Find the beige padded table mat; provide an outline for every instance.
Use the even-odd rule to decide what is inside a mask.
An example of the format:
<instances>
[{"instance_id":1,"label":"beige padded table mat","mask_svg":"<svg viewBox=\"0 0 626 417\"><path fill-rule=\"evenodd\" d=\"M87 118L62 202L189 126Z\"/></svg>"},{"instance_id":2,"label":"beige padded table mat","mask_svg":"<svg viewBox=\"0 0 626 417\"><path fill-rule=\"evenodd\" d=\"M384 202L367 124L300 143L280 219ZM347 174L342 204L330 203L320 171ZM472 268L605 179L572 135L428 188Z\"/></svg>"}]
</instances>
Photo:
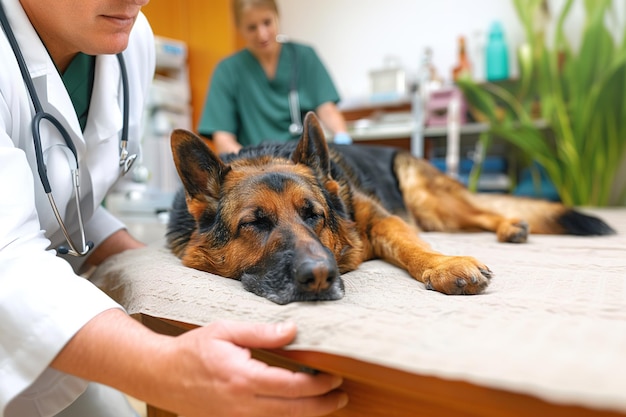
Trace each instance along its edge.
<instances>
[{"instance_id":1,"label":"beige padded table mat","mask_svg":"<svg viewBox=\"0 0 626 417\"><path fill-rule=\"evenodd\" d=\"M498 244L494 235L486 233L464 234L425 233L421 236L437 250L450 255L470 255L479 258L491 268L495 276L486 292L476 296L448 296L428 290L401 270L381 261L369 261L353 272L343 275L347 295L340 301L297 303L281 306L245 291L239 282L184 267L164 246L164 242L115 256L97 270L91 279L133 314L139 313L200 325L219 319L271 322L293 320L300 326L297 340L288 348L331 353L419 374L459 380L536 396L553 402L626 411L626 209L587 210L600 216L618 231L618 235L604 237L545 236L532 235L528 244Z\"/></svg>"}]
</instances>

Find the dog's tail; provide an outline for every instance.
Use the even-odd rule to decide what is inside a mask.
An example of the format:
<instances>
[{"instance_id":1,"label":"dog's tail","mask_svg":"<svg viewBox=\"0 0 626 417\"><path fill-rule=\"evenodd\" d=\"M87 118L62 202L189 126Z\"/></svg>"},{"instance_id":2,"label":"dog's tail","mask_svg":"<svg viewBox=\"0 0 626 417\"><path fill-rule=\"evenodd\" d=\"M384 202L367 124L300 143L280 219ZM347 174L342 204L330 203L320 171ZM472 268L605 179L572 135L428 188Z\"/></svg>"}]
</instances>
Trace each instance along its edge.
<instances>
[{"instance_id":1,"label":"dog's tail","mask_svg":"<svg viewBox=\"0 0 626 417\"><path fill-rule=\"evenodd\" d=\"M593 215L584 213L579 210L568 207L560 203L536 199L484 193L473 194L474 203L483 208L505 215L506 217L523 219L529 224L531 234L566 234L583 236L600 235L611 235L617 232L601 219Z\"/></svg>"},{"instance_id":2,"label":"dog's tail","mask_svg":"<svg viewBox=\"0 0 626 417\"><path fill-rule=\"evenodd\" d=\"M564 228L566 234L579 235L583 236L588 235L609 235L614 234L617 232L601 219L597 217L583 213L573 209L566 209L559 217L557 221L560 226Z\"/></svg>"}]
</instances>

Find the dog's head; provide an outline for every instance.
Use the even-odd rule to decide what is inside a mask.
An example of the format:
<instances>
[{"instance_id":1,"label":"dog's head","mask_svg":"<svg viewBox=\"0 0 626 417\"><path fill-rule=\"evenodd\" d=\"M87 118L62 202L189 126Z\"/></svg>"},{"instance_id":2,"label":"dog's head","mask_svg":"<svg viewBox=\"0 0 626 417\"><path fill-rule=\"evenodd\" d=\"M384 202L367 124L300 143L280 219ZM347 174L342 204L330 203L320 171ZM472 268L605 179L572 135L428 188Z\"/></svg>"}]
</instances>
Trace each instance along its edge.
<instances>
[{"instance_id":1,"label":"dog's head","mask_svg":"<svg viewBox=\"0 0 626 417\"><path fill-rule=\"evenodd\" d=\"M203 141L192 133L182 130L173 131L171 141L174 160L184 187L187 211L193 219L193 224L188 226L188 232L177 231L175 222L171 222L168 236L171 248L187 266L224 276L241 280L246 289L277 303L284 304L295 301L334 300L341 298L344 293L343 284L339 275L346 265L353 266L361 247L357 232L344 204L345 184L340 184L331 177L331 161L323 132L314 114L309 113L305 118L303 135L289 158L264 155L235 159L227 165L213 154Z\"/></svg>"}]
</instances>

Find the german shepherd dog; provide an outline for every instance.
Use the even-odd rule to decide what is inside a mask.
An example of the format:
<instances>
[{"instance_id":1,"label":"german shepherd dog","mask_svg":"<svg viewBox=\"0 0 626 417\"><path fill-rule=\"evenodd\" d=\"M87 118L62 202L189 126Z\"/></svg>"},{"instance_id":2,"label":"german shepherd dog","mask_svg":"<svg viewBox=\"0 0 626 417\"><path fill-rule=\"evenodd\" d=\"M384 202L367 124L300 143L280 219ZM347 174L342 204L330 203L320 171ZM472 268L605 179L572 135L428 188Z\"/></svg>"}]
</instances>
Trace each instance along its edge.
<instances>
[{"instance_id":1,"label":"german shepherd dog","mask_svg":"<svg viewBox=\"0 0 626 417\"><path fill-rule=\"evenodd\" d=\"M340 274L354 270L364 261L379 258L404 269L428 289L448 294L478 294L488 286L493 273L481 262L469 256L448 256L435 252L419 236L418 231L494 231L500 242L525 243L530 232L548 234L603 235L615 232L600 219L586 215L557 203L499 195L470 193L462 184L439 171L427 162L401 150L384 147L328 144L316 116L310 112L305 118L303 133L299 141L245 148L236 154L216 156L201 138L186 130L175 130L170 137L173 155L184 189L175 197L167 233L169 248L189 267L240 280L245 289L279 304L297 301L338 300L345 294Z\"/></svg>"}]
</instances>

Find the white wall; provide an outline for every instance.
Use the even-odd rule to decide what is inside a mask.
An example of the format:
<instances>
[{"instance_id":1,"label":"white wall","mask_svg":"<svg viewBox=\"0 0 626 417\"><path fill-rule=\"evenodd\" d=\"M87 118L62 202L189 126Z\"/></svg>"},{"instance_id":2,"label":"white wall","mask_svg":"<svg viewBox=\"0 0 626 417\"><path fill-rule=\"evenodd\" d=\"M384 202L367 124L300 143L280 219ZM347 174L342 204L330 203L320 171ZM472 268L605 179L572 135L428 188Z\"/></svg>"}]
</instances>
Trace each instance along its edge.
<instances>
[{"instance_id":1,"label":"white wall","mask_svg":"<svg viewBox=\"0 0 626 417\"><path fill-rule=\"evenodd\" d=\"M480 45L477 39L484 39L492 22L497 19L503 24L511 58L512 74L516 74L516 61L512 52L525 39L511 0L289 0L278 0L281 17L281 31L293 39L313 45L328 68L344 100L366 97L369 93L369 70L383 68L386 57L395 57L412 77L417 70L418 63L425 47L432 47L435 66L443 77L450 79L452 69L457 61L457 40L460 35L465 35L468 45L471 59ZM582 2L578 0L566 26L575 46L576 34L580 33L582 21ZM560 10L563 0L549 0L554 14ZM620 15L623 22L624 0L618 0Z\"/></svg>"},{"instance_id":2,"label":"white wall","mask_svg":"<svg viewBox=\"0 0 626 417\"><path fill-rule=\"evenodd\" d=\"M484 37L493 19L498 19L504 24L508 42L515 44L521 40L522 32L513 7L509 0L295 0L278 0L281 17L281 31L293 39L313 45L328 68L343 98L366 96L369 86L368 71L384 67L387 57L395 57L411 76L417 71L418 64L425 47L432 47L434 64L442 77L449 78L457 59L457 40L460 35L465 35L471 54L475 45L476 33L480 32Z\"/></svg>"}]
</instances>

